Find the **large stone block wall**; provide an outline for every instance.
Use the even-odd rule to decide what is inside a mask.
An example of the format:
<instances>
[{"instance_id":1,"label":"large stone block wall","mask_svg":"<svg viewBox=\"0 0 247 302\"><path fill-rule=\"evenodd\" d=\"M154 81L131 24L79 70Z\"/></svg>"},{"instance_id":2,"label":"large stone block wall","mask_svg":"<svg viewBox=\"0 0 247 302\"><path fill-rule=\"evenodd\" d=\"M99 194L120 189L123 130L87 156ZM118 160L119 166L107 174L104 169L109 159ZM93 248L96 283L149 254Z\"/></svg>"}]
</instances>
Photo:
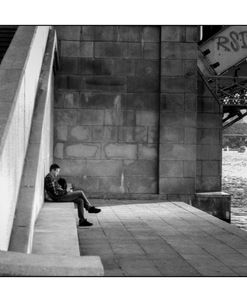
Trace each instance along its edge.
<instances>
[{"instance_id":1,"label":"large stone block wall","mask_svg":"<svg viewBox=\"0 0 247 302\"><path fill-rule=\"evenodd\" d=\"M208 88L200 75L198 73L198 97L197 104L198 108L197 123L197 174L196 191L199 192L221 191L222 160L222 109Z\"/></svg>"},{"instance_id":2,"label":"large stone block wall","mask_svg":"<svg viewBox=\"0 0 247 302\"><path fill-rule=\"evenodd\" d=\"M55 113L55 159L62 167L64 176L77 186L83 187L90 192L123 193L156 193L166 195L168 199L183 200L189 201L191 196L196 192L220 190L221 184L221 116L220 109L212 95L206 88L197 72L197 62L199 31L199 26L57 26L61 61L61 68L56 80Z\"/></svg>"},{"instance_id":3,"label":"large stone block wall","mask_svg":"<svg viewBox=\"0 0 247 302\"><path fill-rule=\"evenodd\" d=\"M160 116L159 161L159 193L168 194L168 199L179 199L188 200L191 195L195 193L196 180L197 122L197 52L198 30L198 26L162 26L161 33L161 79Z\"/></svg>"},{"instance_id":4,"label":"large stone block wall","mask_svg":"<svg viewBox=\"0 0 247 302\"><path fill-rule=\"evenodd\" d=\"M77 187L82 187L89 192L132 193L158 193L158 141L160 74L160 26L56 26L59 42L61 68L56 78L55 108L54 159L62 168L62 174Z\"/></svg>"}]
</instances>

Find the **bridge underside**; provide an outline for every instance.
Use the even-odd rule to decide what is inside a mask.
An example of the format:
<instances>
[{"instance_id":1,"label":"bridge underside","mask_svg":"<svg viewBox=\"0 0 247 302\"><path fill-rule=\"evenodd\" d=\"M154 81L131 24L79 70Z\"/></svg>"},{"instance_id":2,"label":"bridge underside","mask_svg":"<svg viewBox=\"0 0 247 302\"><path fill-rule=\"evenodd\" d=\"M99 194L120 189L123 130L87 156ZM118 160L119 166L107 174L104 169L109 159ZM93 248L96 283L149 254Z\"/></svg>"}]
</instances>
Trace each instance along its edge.
<instances>
[{"instance_id":1,"label":"bridge underside","mask_svg":"<svg viewBox=\"0 0 247 302\"><path fill-rule=\"evenodd\" d=\"M218 102L223 108L223 128L226 129L246 116L247 112L247 66L246 61L247 55L245 38L246 30L246 26L218 26L219 31L213 31L218 28L212 26L208 30L215 33L211 36L204 35L208 39L199 44L198 65L204 77L205 82ZM231 41L234 34L239 41Z\"/></svg>"},{"instance_id":2,"label":"bridge underside","mask_svg":"<svg viewBox=\"0 0 247 302\"><path fill-rule=\"evenodd\" d=\"M218 90L214 91L206 79L206 75L198 70L198 53L199 26L82 26L57 26L53 28L46 26L19 27L2 61L0 69L1 110L3 124L0 129L3 134L1 160L5 167L0 172L1 181L7 199L0 203L0 221L6 237L0 241L2 247L7 251L15 218L17 229L23 230L23 218L29 236L28 251L32 249L32 231L44 199L43 179L53 161L60 165L62 174L75 188L84 190L89 194L98 194L99 199L107 199L107 194L116 194L119 196L149 194L162 200L191 202L196 193L221 191L222 113L234 116L230 105L224 109L217 96ZM53 68L59 60L60 64L59 69ZM12 185L18 178L19 186ZM144 212L143 221L149 221ZM15 139L17 148L12 148ZM47 109L40 110L45 103ZM241 114L236 110L238 118ZM54 57L59 58L56 63ZM13 81L13 74L17 77Z\"/></svg>"}]
</instances>

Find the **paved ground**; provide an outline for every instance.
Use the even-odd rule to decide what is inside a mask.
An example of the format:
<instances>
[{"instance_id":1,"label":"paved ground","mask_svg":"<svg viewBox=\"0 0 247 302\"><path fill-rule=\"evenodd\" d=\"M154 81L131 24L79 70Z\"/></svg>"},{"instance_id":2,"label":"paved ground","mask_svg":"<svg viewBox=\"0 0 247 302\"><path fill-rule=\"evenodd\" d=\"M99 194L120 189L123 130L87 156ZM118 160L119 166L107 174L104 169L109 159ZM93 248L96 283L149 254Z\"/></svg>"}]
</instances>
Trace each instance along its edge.
<instances>
[{"instance_id":1,"label":"paved ground","mask_svg":"<svg viewBox=\"0 0 247 302\"><path fill-rule=\"evenodd\" d=\"M99 255L103 263L106 276L247 276L247 232L241 230L182 202L125 201L108 200L98 202L102 209L102 213L95 215L87 214L88 219L94 223L92 227L78 229L80 248L81 255Z\"/></svg>"}]
</instances>

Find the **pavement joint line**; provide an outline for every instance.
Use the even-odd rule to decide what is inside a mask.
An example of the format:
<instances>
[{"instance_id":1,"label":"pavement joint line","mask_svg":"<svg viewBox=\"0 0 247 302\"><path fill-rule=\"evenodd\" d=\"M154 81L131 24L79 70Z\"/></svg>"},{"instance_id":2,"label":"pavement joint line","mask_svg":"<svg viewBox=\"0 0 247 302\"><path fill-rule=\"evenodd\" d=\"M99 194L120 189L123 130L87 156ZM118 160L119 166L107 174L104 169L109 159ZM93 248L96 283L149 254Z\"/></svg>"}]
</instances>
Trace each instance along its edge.
<instances>
[{"instance_id":1,"label":"pavement joint line","mask_svg":"<svg viewBox=\"0 0 247 302\"><path fill-rule=\"evenodd\" d=\"M226 265L224 264L226 263L221 262L222 264L230 269L231 268ZM210 254L211 253L203 248L201 249L204 249L206 253ZM215 256L213 255L211 255L215 257L213 258L217 258L215 259L219 261L219 259ZM176 215L180 215L179 214L179 211L178 214L176 212ZM179 216L177 217L181 218ZM187 235L186 233L185 235ZM162 206L163 206L163 205L162 204ZM182 218L183 220L183 217ZM186 221L186 220L185 219L185 221ZM203 231L203 230L202 229L202 231ZM211 235L211 234L210 233L210 235ZM230 247L231 247L231 246L230 245Z\"/></svg>"},{"instance_id":2,"label":"pavement joint line","mask_svg":"<svg viewBox=\"0 0 247 302\"><path fill-rule=\"evenodd\" d=\"M234 248L231 244L227 244L227 242L222 240L222 238L218 238L216 235L215 237L213 233L213 236L212 233L200 227L200 225L197 227L202 230L201 231L205 232L214 238L215 238L219 241L221 242L226 246L232 248L236 251L238 252L236 248ZM219 230L224 230L224 231L229 238L229 234L225 231L225 228L222 228L218 226L217 227L221 229ZM241 239L243 238L239 237L237 238L241 238Z\"/></svg>"},{"instance_id":3,"label":"pavement joint line","mask_svg":"<svg viewBox=\"0 0 247 302\"><path fill-rule=\"evenodd\" d=\"M133 235L133 233L128 230L124 224L123 223L123 227L128 231L126 232L130 233L133 239L137 244L143 252L145 255L145 250L143 248L136 239ZM112 208L113 213L119 218L118 212L117 214L116 211L113 209ZM127 208L129 208L128 205Z\"/></svg>"},{"instance_id":4,"label":"pavement joint line","mask_svg":"<svg viewBox=\"0 0 247 302\"><path fill-rule=\"evenodd\" d=\"M178 255L182 257L174 248L170 245L170 249L171 247L173 251ZM186 263L190 266L192 266L185 260L187 259L184 259ZM164 239L164 238L160 236L163 241ZM142 220L142 217L139 218ZM156 213L155 213L156 215L158 214ZM163 221L162 218L161 220ZM152 227L151 229L153 229ZM149 210L150 212L150 209ZM152 213L152 210L151 211ZM169 243L168 244L169 246Z\"/></svg>"},{"instance_id":5,"label":"pavement joint line","mask_svg":"<svg viewBox=\"0 0 247 302\"><path fill-rule=\"evenodd\" d=\"M223 266L227 267L228 269L232 270L231 267L232 266L227 265L223 262L215 255L213 255L208 251L204 248L203 248L207 253L211 255L217 260L223 264ZM224 243L225 242L219 239L218 240ZM233 247L226 244L224 245L231 247ZM211 235L211 233L207 233L210 235ZM204 230L201 231L206 232ZM214 236L211 237L216 238Z\"/></svg>"},{"instance_id":6,"label":"pavement joint line","mask_svg":"<svg viewBox=\"0 0 247 302\"><path fill-rule=\"evenodd\" d=\"M205 220L209 221L213 224L218 226L222 226L222 228L223 228L229 231L229 232L234 234L239 235L240 238L245 237L243 238L247 240L247 234L238 231L242 231L235 226L230 224L229 225L229 226L224 222L218 219L218 221L215 217L208 215L200 210L196 208L195 208L196 210L194 211L196 212L195 214L200 217L203 216L204 219L205 217ZM181 204L177 205L188 210L189 205L185 204L187 203ZM231 228L229 227L230 225L231 227ZM199 212L199 216L198 214ZM237 231L237 234L236 233Z\"/></svg>"},{"instance_id":7,"label":"pavement joint line","mask_svg":"<svg viewBox=\"0 0 247 302\"><path fill-rule=\"evenodd\" d=\"M231 245L239 243L239 246L246 241L243 237L227 228L221 223L214 223L216 218L210 219L205 215L197 215L196 211L189 211L186 205L182 206L181 202L173 204L166 203L166 208L161 201L157 205L149 204L148 203L139 205L135 204L132 205L127 203L120 207L109 205L109 211L107 211L108 220L101 219L97 216L98 223L97 228L101 230L110 246L113 256L114 262L120 254L114 253L113 246L117 246L116 243L118 239L114 239L109 232L110 228L106 228L107 222L112 221L112 227L117 224L120 232L128 233L127 237L123 237L123 242L130 242L132 247L129 255L132 255L136 248L143 251L142 255L151 261L162 276L162 271L155 265L148 252L149 248L145 249L145 242L138 235L142 229L149 234L146 238L159 238L157 242L165 242L164 246L159 243L153 247L153 251L162 251L166 246L183 261L190 267L194 269L199 275L206 275L199 272L186 258L187 254L183 252L183 245L174 246L169 238L180 236L179 240L183 239L185 246L192 242L195 246L204 251L209 259L214 259L215 263L219 263L218 266L230 274L243 274L243 270L237 269L233 270L233 263L237 268L237 261L231 260L222 262L217 255L217 250L220 246L210 252L210 247L204 248L200 240L199 233L203 233L205 238L209 237L212 241L215 241L236 251L235 256L241 255L247 260L246 253L234 249ZM228 237L221 240L222 230L224 234L229 235L229 231L233 237L227 240ZM169 217L173 217L173 225L171 220L166 221L165 213L169 213ZM193 226L197 226L200 231L193 232ZM164 233L165 228L169 228L168 234ZM189 214L183 215L183 210L187 211ZM139 211L138 207L143 206L142 211ZM202 219L202 225L196 225ZM182 211L175 211L180 206ZM164 211L159 211L160 207L164 208ZM152 219L146 219L152 215ZM209 233L215 230L215 234ZM122 275L129 275L126 272ZM172 230L175 230L172 236ZM197 253L192 255L196 257ZM242 240L243 242L235 241ZM176 248L181 251L176 251ZM125 210L122 209L124 205ZM214 273L217 275L217 271ZM242 246L245 247L244 243ZM190 224L190 219L192 223Z\"/></svg>"}]
</instances>

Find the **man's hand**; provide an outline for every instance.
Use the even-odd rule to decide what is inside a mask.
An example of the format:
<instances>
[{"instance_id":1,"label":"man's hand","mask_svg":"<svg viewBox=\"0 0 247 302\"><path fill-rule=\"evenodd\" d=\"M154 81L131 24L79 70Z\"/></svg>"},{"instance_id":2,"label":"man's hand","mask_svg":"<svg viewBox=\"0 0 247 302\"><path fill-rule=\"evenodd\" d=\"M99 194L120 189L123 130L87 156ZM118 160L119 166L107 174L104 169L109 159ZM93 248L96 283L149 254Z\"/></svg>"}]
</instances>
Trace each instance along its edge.
<instances>
[{"instance_id":1,"label":"man's hand","mask_svg":"<svg viewBox=\"0 0 247 302\"><path fill-rule=\"evenodd\" d=\"M73 192L73 188L71 183L67 183L67 192Z\"/></svg>"}]
</instances>

